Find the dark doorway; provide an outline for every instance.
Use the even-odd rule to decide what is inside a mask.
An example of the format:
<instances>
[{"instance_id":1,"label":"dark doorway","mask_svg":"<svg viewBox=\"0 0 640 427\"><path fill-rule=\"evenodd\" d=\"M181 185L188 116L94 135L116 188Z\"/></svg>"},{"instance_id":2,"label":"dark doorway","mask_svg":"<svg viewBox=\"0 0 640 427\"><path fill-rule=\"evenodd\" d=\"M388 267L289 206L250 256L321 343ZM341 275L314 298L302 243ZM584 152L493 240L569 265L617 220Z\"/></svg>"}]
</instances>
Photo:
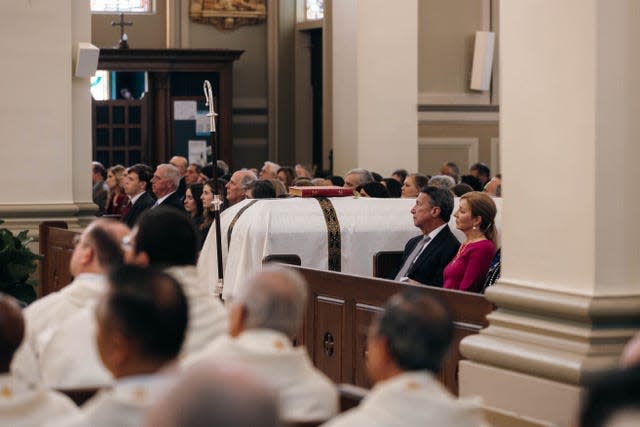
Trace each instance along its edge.
<instances>
[{"instance_id":1,"label":"dark doorway","mask_svg":"<svg viewBox=\"0 0 640 427\"><path fill-rule=\"evenodd\" d=\"M325 165L323 157L323 101L322 103L323 87L322 83L323 79L322 69L323 67L322 29L314 29L309 31L311 42L311 75L312 97L312 161L317 171L321 171L328 166L331 170L333 165Z\"/></svg>"}]
</instances>

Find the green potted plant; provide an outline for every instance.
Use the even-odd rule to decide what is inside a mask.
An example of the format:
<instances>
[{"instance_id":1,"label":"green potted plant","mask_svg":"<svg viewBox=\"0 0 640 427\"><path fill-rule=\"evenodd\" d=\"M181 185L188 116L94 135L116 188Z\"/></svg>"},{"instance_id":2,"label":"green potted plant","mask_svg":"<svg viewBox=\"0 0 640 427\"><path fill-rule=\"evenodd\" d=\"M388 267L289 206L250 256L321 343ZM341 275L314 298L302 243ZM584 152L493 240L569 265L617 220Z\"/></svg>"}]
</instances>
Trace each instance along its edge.
<instances>
[{"instance_id":1,"label":"green potted plant","mask_svg":"<svg viewBox=\"0 0 640 427\"><path fill-rule=\"evenodd\" d=\"M35 288L36 282L30 278L31 274L36 271L37 265L36 261L42 258L42 256L34 253L28 246L33 239L27 236L28 231L22 231L16 237L11 231L4 227L0 227L0 292L10 295L19 300L25 306L35 300L36 296ZM0 219L0 226L4 221Z\"/></svg>"}]
</instances>

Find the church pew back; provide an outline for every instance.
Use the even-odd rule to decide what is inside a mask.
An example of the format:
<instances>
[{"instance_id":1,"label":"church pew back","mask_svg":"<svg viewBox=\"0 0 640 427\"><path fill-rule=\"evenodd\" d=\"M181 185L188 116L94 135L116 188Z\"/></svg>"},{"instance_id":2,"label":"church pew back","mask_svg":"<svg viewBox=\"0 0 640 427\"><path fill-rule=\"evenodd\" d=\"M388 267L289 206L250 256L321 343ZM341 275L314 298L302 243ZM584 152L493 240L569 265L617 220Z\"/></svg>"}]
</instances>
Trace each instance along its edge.
<instances>
[{"instance_id":1,"label":"church pew back","mask_svg":"<svg viewBox=\"0 0 640 427\"><path fill-rule=\"evenodd\" d=\"M457 396L458 388L457 374L458 362L462 357L459 351L459 342L466 336L477 333L488 324L485 316L493 310L493 305L481 295L418 285L411 285L393 281L292 266L303 275L309 284L310 298L301 335L297 341L306 346L315 365L337 383L346 383L364 387L370 386L365 374L366 343L368 327L376 313L381 311L384 304L389 297L410 287L440 299L446 303L451 310L454 321L454 342L440 373L440 380Z\"/></svg>"},{"instance_id":2,"label":"church pew back","mask_svg":"<svg viewBox=\"0 0 640 427\"><path fill-rule=\"evenodd\" d=\"M42 297L48 294L59 290L71 282L72 276L69 270L69 264L75 244L74 239L78 232L68 230L67 223L59 221L46 221L39 224L39 248L40 252L44 257L40 264L39 285L38 297Z\"/></svg>"}]
</instances>

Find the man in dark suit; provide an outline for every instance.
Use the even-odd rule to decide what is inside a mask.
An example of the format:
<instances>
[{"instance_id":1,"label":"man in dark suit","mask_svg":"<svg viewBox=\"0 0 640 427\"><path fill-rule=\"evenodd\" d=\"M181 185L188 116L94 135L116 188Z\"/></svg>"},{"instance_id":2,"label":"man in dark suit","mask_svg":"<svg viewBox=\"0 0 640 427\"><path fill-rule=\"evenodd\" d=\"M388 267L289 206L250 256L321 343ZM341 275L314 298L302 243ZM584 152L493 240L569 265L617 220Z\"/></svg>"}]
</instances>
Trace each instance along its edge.
<instances>
[{"instance_id":1,"label":"man in dark suit","mask_svg":"<svg viewBox=\"0 0 640 427\"><path fill-rule=\"evenodd\" d=\"M137 219L143 211L153 206L155 202L154 198L147 191L150 186L150 181L154 171L149 166L142 164L136 164L127 169L123 182L123 186L125 193L129 196L130 202L124 209L122 220L131 228L133 228Z\"/></svg>"},{"instance_id":2,"label":"man in dark suit","mask_svg":"<svg viewBox=\"0 0 640 427\"><path fill-rule=\"evenodd\" d=\"M445 267L457 253L460 243L450 230L448 224L454 205L453 194L448 190L429 186L422 188L411 211L413 217L414 225L420 229L423 234L412 239L406 244L400 269L396 275L394 280L405 281L410 280L429 285L443 287L443 271Z\"/></svg>"},{"instance_id":3,"label":"man in dark suit","mask_svg":"<svg viewBox=\"0 0 640 427\"><path fill-rule=\"evenodd\" d=\"M174 166L170 164L159 164L151 180L152 190L157 200L151 208L155 208L160 206L167 207L173 207L184 211L184 208L182 199L176 190L177 190L181 177L179 170Z\"/></svg>"}]
</instances>

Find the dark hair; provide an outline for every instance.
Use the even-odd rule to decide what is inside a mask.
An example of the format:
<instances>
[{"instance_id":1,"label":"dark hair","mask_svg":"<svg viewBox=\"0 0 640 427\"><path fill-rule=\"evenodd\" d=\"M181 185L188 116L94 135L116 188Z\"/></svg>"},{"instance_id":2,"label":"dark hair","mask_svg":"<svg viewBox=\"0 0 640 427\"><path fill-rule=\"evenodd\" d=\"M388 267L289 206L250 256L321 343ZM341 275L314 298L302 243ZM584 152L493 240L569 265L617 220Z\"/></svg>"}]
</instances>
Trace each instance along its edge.
<instances>
[{"instance_id":1,"label":"dark hair","mask_svg":"<svg viewBox=\"0 0 640 427\"><path fill-rule=\"evenodd\" d=\"M392 176L395 175L399 176L401 180L401 184L403 184L408 174L408 171L405 169L397 169L393 171Z\"/></svg>"},{"instance_id":2,"label":"dark hair","mask_svg":"<svg viewBox=\"0 0 640 427\"><path fill-rule=\"evenodd\" d=\"M188 167L190 166L194 166L196 173L200 174L202 171L202 166L200 164L196 163L190 163Z\"/></svg>"},{"instance_id":3,"label":"dark hair","mask_svg":"<svg viewBox=\"0 0 640 427\"><path fill-rule=\"evenodd\" d=\"M218 194L223 202L220 208L220 212L227 208L226 187L226 183L227 182L218 177L217 184L217 193L215 187L216 181L210 178L203 186L203 192L204 190L204 186L210 187L213 195ZM200 226L200 230L208 230L213 223L215 214L214 209L209 206L203 206L203 214L202 216L203 220Z\"/></svg>"},{"instance_id":4,"label":"dark hair","mask_svg":"<svg viewBox=\"0 0 640 427\"><path fill-rule=\"evenodd\" d=\"M479 162L474 164L470 167L470 171L475 170L477 170L478 174L478 175L485 176L488 178L490 177L490 169L486 164Z\"/></svg>"},{"instance_id":5,"label":"dark hair","mask_svg":"<svg viewBox=\"0 0 640 427\"><path fill-rule=\"evenodd\" d=\"M8 294L0 293L0 366L4 369L8 369L17 350L20 346L24 338L25 332L25 321L18 301Z\"/></svg>"},{"instance_id":6,"label":"dark hair","mask_svg":"<svg viewBox=\"0 0 640 427\"><path fill-rule=\"evenodd\" d=\"M138 223L138 231L136 236L135 253L146 252L149 257L150 263L153 267L165 268L170 266L195 265L199 246L199 235L187 213L174 208L160 206L154 209L147 210L142 214Z\"/></svg>"},{"instance_id":7,"label":"dark hair","mask_svg":"<svg viewBox=\"0 0 640 427\"><path fill-rule=\"evenodd\" d=\"M95 251L98 263L101 267L107 269L110 267L115 267L123 264L123 252L121 242L116 241L100 224L96 224L95 226L91 227L87 234L87 239L91 241L95 247ZM103 220L106 221L111 221L115 222L115 220Z\"/></svg>"},{"instance_id":8,"label":"dark hair","mask_svg":"<svg viewBox=\"0 0 640 427\"><path fill-rule=\"evenodd\" d=\"M583 400L579 418L579 427L605 427L612 416L621 411L629 409L640 410L640 365L624 369L617 369L602 373L589 381L586 395Z\"/></svg>"},{"instance_id":9,"label":"dark hair","mask_svg":"<svg viewBox=\"0 0 640 427\"><path fill-rule=\"evenodd\" d=\"M374 182L379 182L381 181L383 177L379 173L375 172L371 172L371 174L374 180Z\"/></svg>"},{"instance_id":10,"label":"dark hair","mask_svg":"<svg viewBox=\"0 0 640 427\"><path fill-rule=\"evenodd\" d=\"M432 186L425 186L420 191L428 195L431 200L431 207L440 207L440 217L445 223L449 222L454 206L454 201L453 194L450 190Z\"/></svg>"},{"instance_id":11,"label":"dark hair","mask_svg":"<svg viewBox=\"0 0 640 427\"><path fill-rule=\"evenodd\" d=\"M249 185L248 190L251 191L252 197L253 199L276 198L276 193L272 183L267 180L255 180Z\"/></svg>"},{"instance_id":12,"label":"dark hair","mask_svg":"<svg viewBox=\"0 0 640 427\"><path fill-rule=\"evenodd\" d=\"M201 168L200 173L204 174L206 176L210 179L214 178L213 177L213 165L210 163ZM222 168L218 167L216 168L217 172L217 177L219 178L223 176L224 175L224 171Z\"/></svg>"},{"instance_id":13,"label":"dark hair","mask_svg":"<svg viewBox=\"0 0 640 427\"><path fill-rule=\"evenodd\" d=\"M293 182L295 178L295 174L293 168L292 168L288 166L284 166L279 168L276 175L283 171L286 177L284 183L287 188L292 185Z\"/></svg>"},{"instance_id":14,"label":"dark hair","mask_svg":"<svg viewBox=\"0 0 640 427\"><path fill-rule=\"evenodd\" d=\"M345 182L344 181L343 177L339 176L331 175L333 176L327 176L326 180L327 179L330 180L332 183L332 185L343 187Z\"/></svg>"},{"instance_id":15,"label":"dark hair","mask_svg":"<svg viewBox=\"0 0 640 427\"><path fill-rule=\"evenodd\" d=\"M187 186L187 187L191 192L196 204L196 217L201 217L203 214L203 204L201 198L202 193L203 189L203 184L198 183L194 183Z\"/></svg>"},{"instance_id":16,"label":"dark hair","mask_svg":"<svg viewBox=\"0 0 640 427\"><path fill-rule=\"evenodd\" d=\"M435 373L439 371L444 357L453 339L454 328L450 312L443 303L430 296L415 290L409 290L395 295L388 300L384 307L384 311L376 320L375 326L376 334L386 338L389 352L393 360L401 369L409 371L426 370Z\"/></svg>"},{"instance_id":17,"label":"dark hair","mask_svg":"<svg viewBox=\"0 0 640 427\"><path fill-rule=\"evenodd\" d=\"M465 183L455 184L450 190L454 193L456 197L459 197L469 192L471 192L475 190L469 185Z\"/></svg>"},{"instance_id":18,"label":"dark hair","mask_svg":"<svg viewBox=\"0 0 640 427\"><path fill-rule=\"evenodd\" d=\"M146 183L145 190L151 192L151 180L154 174L154 171L149 165L139 163L132 166L127 169L127 173L133 172L137 174L139 180Z\"/></svg>"},{"instance_id":19,"label":"dark hair","mask_svg":"<svg viewBox=\"0 0 640 427\"><path fill-rule=\"evenodd\" d=\"M415 187L419 189L428 185L429 178L425 175L420 173L412 173L407 176L407 177L411 177L414 179Z\"/></svg>"},{"instance_id":20,"label":"dark hair","mask_svg":"<svg viewBox=\"0 0 640 427\"><path fill-rule=\"evenodd\" d=\"M97 162L93 162L92 172L95 174L95 173L99 173L104 181L107 177L107 171L103 165L101 163Z\"/></svg>"},{"instance_id":21,"label":"dark hair","mask_svg":"<svg viewBox=\"0 0 640 427\"><path fill-rule=\"evenodd\" d=\"M179 283L168 274L147 268L127 265L112 270L109 275L110 290L107 294L105 304L107 321L112 322L129 339L137 345L142 354L170 361L179 354L184 340L188 322L188 307L186 297Z\"/></svg>"},{"instance_id":22,"label":"dark hair","mask_svg":"<svg viewBox=\"0 0 640 427\"><path fill-rule=\"evenodd\" d=\"M473 176L474 175L463 175L461 178L461 183L462 183L466 184L472 188L472 191L481 191L483 190L483 186L479 179L478 178Z\"/></svg>"},{"instance_id":23,"label":"dark hair","mask_svg":"<svg viewBox=\"0 0 640 427\"><path fill-rule=\"evenodd\" d=\"M374 181L359 185L355 188L358 193L362 188L368 196L372 198L389 198L389 193L386 187L382 184Z\"/></svg>"},{"instance_id":24,"label":"dark hair","mask_svg":"<svg viewBox=\"0 0 640 427\"><path fill-rule=\"evenodd\" d=\"M400 198L402 192L401 185L399 181L393 178L383 178L381 182L386 186L387 190L389 193L389 197L394 198Z\"/></svg>"}]
</instances>

